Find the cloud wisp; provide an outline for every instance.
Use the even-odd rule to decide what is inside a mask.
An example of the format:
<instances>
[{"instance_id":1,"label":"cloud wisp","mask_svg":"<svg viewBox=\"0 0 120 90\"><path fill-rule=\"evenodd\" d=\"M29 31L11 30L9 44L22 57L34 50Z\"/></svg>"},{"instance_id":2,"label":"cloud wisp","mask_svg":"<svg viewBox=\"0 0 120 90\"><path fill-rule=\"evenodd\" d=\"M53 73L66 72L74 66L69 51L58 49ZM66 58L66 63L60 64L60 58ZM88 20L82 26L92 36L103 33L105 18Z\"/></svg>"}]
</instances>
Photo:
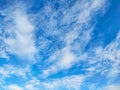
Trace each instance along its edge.
<instances>
[{"instance_id":1,"label":"cloud wisp","mask_svg":"<svg viewBox=\"0 0 120 90\"><path fill-rule=\"evenodd\" d=\"M91 40L94 35L94 31L96 27L97 20L100 16L104 14L106 10L108 0L78 0L73 2L66 0L53 1L49 1L45 3L42 8L35 13L32 12L30 7L32 6L27 7L21 4L17 4L16 6L8 6L11 8L2 11L2 13L0 9L0 12L1 16L5 16L3 22L0 22L0 58L2 62L2 58L6 58L7 61L2 63L2 65L0 67L0 84L4 85L0 87L0 88L4 88L10 90L85 90L82 88L86 87L90 90L100 90L109 89L113 90L114 89L118 90L119 85L113 83L116 78L120 75L120 54L119 56L120 50L120 32L116 37L116 38L107 45L103 46L100 44L95 44L94 46L86 47L90 45L89 44L93 43ZM6 78L18 78L20 76L24 83L23 84L17 83L11 83L7 84ZM97 77L103 77L101 78L107 79L105 82L107 86L104 86L100 81ZM23 63L28 63L24 65L18 64L19 60ZM104 88L98 87L99 84ZM13 66L14 60L15 62ZM93 77L95 77L96 81Z\"/></svg>"},{"instance_id":2,"label":"cloud wisp","mask_svg":"<svg viewBox=\"0 0 120 90\"><path fill-rule=\"evenodd\" d=\"M47 8L50 8L50 12L54 13L48 17L50 17L50 20L47 22L43 24L47 25L48 27L52 27L49 25L53 25L53 27L49 29L52 30L53 30L52 36L54 33L54 30L56 30L55 35L57 31L58 36L57 38L61 40L64 44L64 47L62 49L58 50L52 54L51 55L49 61L48 59L48 63L50 62L54 63L48 67L48 68L43 71L43 76L47 76L46 77L53 73L57 73L60 70L68 69L70 68L76 63L80 61L80 58L78 59L77 57L81 57L81 59L86 58L83 54L84 49L88 43L90 41L92 32L94 28L94 25L90 25L92 24L90 23L94 16L99 10L104 9L102 6L106 2L103 0L104 1L97 0L99 1L93 1L87 2L83 1L79 2L80 1L73 3L75 4L68 9L67 10L63 8L59 9L56 11L52 10L51 5L47 6ZM57 15L62 12L62 17L61 15L60 22L58 18L58 22L56 19L53 18L56 17L60 17ZM62 25L61 27L63 26L63 33L62 31L61 33L62 29L61 31L62 28L59 28L59 31L57 27L58 23L59 23L59 26ZM45 32L50 34L49 31L45 31ZM46 28L43 29L47 30ZM83 4L82 5L82 6L79 5ZM53 22L54 21L54 24ZM72 27L69 27L70 26Z\"/></svg>"}]
</instances>

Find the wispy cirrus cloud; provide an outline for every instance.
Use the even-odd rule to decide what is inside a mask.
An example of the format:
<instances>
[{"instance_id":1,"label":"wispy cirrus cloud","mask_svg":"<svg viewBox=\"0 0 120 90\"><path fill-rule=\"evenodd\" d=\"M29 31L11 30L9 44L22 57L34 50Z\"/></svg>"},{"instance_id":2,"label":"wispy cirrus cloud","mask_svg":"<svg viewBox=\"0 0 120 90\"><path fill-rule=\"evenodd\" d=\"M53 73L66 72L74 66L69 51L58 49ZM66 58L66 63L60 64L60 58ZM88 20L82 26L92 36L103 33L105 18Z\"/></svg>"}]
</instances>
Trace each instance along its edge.
<instances>
[{"instance_id":1,"label":"wispy cirrus cloud","mask_svg":"<svg viewBox=\"0 0 120 90\"><path fill-rule=\"evenodd\" d=\"M27 68L16 67L12 65L11 65L7 64L9 65L4 65L0 67L0 77L3 79L10 77L13 75L22 77L24 80L26 77L26 73L29 72L29 68L25 67ZM18 71L19 71L19 72L18 73Z\"/></svg>"},{"instance_id":2,"label":"wispy cirrus cloud","mask_svg":"<svg viewBox=\"0 0 120 90\"><path fill-rule=\"evenodd\" d=\"M43 76L49 76L50 74L58 72L60 70L68 69L74 65L76 63L80 61L80 59L86 58L85 54L83 52L84 49L88 43L90 41L92 32L94 28L90 23L91 20L97 12L98 11L105 8L102 7L103 4L105 4L105 1L101 1L97 0L99 1L95 1L85 2L83 1L79 2L75 2L73 6L66 10L62 9L58 9L56 12L50 8L50 12L53 12L53 14L49 16L50 18L51 19L47 22L45 22L45 26L46 24L48 28L49 25L51 25L51 22L55 21L55 23L52 23L53 27L51 28L53 31L52 35L54 34L54 30L56 30L58 35L58 38L65 44L63 48L54 52L51 56L50 58L50 62L53 61L53 64L48 67L48 68L43 71ZM61 17L60 22L55 20L54 17L58 17L57 14L59 14L62 10L63 14ZM58 31L57 25L59 22L59 25L63 25L63 33L61 32L60 31L62 28ZM77 57L81 57L82 58L77 58ZM83 4L82 5L82 6L79 5ZM72 25L71 26L71 27L68 26ZM45 32L47 33L46 30ZM49 59L48 62L49 64ZM49 7L51 7L50 5ZM67 34L66 32L67 30ZM78 53L79 51L79 55Z\"/></svg>"},{"instance_id":3,"label":"wispy cirrus cloud","mask_svg":"<svg viewBox=\"0 0 120 90\"><path fill-rule=\"evenodd\" d=\"M24 85L25 86L20 86L16 84L13 84L7 85L4 87L3 88L3 89L14 90L49 90L47 89L52 90L57 90L55 89L59 90L64 89L64 90L68 89L71 90L72 89L79 90L84 81L86 77L85 77L81 75L74 75L72 76L68 76L67 78L67 76L63 78L59 79L60 78L56 79L52 79L48 81L49 80L44 81L44 82L37 79L38 78L33 78L27 81Z\"/></svg>"},{"instance_id":4,"label":"wispy cirrus cloud","mask_svg":"<svg viewBox=\"0 0 120 90\"><path fill-rule=\"evenodd\" d=\"M72 76L66 77L59 79L54 80L50 82L46 82L42 84L44 86L45 90L49 89L50 90L55 90L55 89L59 90L64 89L69 89L67 90L71 89L70 90L72 89L79 90L82 84L85 79L85 77L84 76L74 75Z\"/></svg>"},{"instance_id":5,"label":"wispy cirrus cloud","mask_svg":"<svg viewBox=\"0 0 120 90\"><path fill-rule=\"evenodd\" d=\"M16 56L20 59L30 60L32 64L34 60L38 66L34 66L34 64L24 67L16 65L16 67L12 65L4 65L0 67L0 77L1 75L0 83L3 84L6 78L14 76L21 77L25 83L22 87L14 83L6 86L8 88L14 90L14 89L23 90L40 90L38 89L45 90L65 90L70 89L80 90L82 84L86 84L90 90L94 90L100 82L98 79L98 83L94 82L93 77L97 77L94 75L98 74L108 79L106 82L111 84L117 76L119 76L120 71L119 70L120 59L119 54L120 50L119 46L120 46L119 42L120 40L119 33L114 40L104 47L101 45L92 46L86 50L86 46L90 43L92 38L95 25L94 21L96 17L104 13L107 5L107 0L95 0L85 1L83 0L79 1L75 1L71 5L69 0L67 4L65 0L61 0L56 4L59 4L57 9L52 1L48 3L36 13L30 13L28 9L24 9L25 5L22 9L18 4L17 8L11 9L9 10L8 15L5 11L4 13L6 20L5 27L7 28L2 28L0 34L0 41L2 41L2 45L0 42L0 57L6 58L8 54L12 54ZM60 72L65 73L61 71L67 71L62 77L54 78L49 77ZM78 74L74 73L67 76L70 72L69 71L73 66L77 66L76 72L79 70ZM117 86L105 86L103 89L113 88L117 90ZM35 56L39 54L39 60L35 60ZM91 80L92 83L89 83L89 80Z\"/></svg>"}]
</instances>

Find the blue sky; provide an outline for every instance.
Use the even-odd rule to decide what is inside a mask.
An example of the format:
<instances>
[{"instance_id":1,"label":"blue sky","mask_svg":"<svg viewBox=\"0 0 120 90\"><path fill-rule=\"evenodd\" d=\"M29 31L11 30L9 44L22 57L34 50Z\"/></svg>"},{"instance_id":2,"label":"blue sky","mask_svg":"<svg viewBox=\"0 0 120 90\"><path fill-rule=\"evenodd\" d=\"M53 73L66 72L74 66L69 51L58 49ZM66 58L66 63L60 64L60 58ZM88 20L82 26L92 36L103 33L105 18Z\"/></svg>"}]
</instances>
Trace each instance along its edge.
<instances>
[{"instance_id":1,"label":"blue sky","mask_svg":"<svg viewBox=\"0 0 120 90\"><path fill-rule=\"evenodd\" d=\"M0 0L0 90L120 90L120 29L120 0Z\"/></svg>"}]
</instances>

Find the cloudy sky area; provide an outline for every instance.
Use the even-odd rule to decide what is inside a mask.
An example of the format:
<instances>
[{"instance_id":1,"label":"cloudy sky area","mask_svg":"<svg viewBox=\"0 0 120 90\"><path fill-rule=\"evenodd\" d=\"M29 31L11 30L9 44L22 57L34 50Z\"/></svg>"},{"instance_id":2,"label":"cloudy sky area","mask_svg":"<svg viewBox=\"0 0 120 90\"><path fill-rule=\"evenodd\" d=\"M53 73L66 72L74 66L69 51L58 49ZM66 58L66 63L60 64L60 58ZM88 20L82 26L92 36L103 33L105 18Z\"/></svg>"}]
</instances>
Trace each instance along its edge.
<instances>
[{"instance_id":1,"label":"cloudy sky area","mask_svg":"<svg viewBox=\"0 0 120 90\"><path fill-rule=\"evenodd\" d=\"M120 90L120 29L120 0L0 0L0 90Z\"/></svg>"}]
</instances>

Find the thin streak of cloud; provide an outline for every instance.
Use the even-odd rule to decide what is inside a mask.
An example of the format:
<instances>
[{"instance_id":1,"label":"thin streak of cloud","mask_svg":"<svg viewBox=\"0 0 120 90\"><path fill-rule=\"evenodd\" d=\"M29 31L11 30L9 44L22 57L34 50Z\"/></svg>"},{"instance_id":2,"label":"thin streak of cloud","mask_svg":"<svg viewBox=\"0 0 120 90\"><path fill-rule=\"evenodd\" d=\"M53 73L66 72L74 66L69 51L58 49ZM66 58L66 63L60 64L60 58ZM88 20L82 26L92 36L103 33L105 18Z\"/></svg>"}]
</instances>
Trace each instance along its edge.
<instances>
[{"instance_id":1,"label":"thin streak of cloud","mask_svg":"<svg viewBox=\"0 0 120 90\"><path fill-rule=\"evenodd\" d=\"M54 13L52 17L52 14L50 17L54 20L56 21L57 20L53 18L54 16L54 14L57 15L56 13L59 13L60 10L64 11L63 12L63 19L62 17L60 25L67 25L65 26L70 25L70 24L74 26L71 28L67 27L66 29L68 32L64 34L63 33L61 38L61 34L58 34L58 36L65 44L64 48L53 53L50 58L50 63L52 58L53 62L53 64L48 67L48 68L43 71L43 76L49 76L49 74L55 73L59 71L60 70L68 69L73 66L76 62L81 61L77 59L77 57L84 56L83 53L83 51L85 47L88 43L91 38L91 35L94 28L94 26L91 26L90 22L94 15L95 12L96 14L99 10L103 9L102 5L105 4L105 1L103 1L97 0L99 1L81 2L77 2L71 7L68 10L60 9L58 12L52 11L50 8L50 11ZM53 23L54 27L50 29L57 30L56 25L56 24L60 22L55 22L57 23ZM73 51L79 52L78 51L78 49L80 54L79 56L74 53ZM50 22L52 22L51 19L50 20L48 23L48 26L52 24ZM79 43L75 43L75 40L79 40ZM82 3L82 6L79 6L80 3ZM63 52L65 48L66 51L64 52ZM70 52L68 53L66 55L66 52ZM62 33L60 32L58 31L58 33ZM70 47L68 48L70 49L66 49L66 48ZM73 24L70 23L74 22L73 23ZM86 29L84 28L85 26L86 28ZM52 57L53 54L53 59Z\"/></svg>"},{"instance_id":2,"label":"thin streak of cloud","mask_svg":"<svg viewBox=\"0 0 120 90\"><path fill-rule=\"evenodd\" d=\"M6 88L9 90L24 90L22 88L16 85L10 85Z\"/></svg>"}]
</instances>

